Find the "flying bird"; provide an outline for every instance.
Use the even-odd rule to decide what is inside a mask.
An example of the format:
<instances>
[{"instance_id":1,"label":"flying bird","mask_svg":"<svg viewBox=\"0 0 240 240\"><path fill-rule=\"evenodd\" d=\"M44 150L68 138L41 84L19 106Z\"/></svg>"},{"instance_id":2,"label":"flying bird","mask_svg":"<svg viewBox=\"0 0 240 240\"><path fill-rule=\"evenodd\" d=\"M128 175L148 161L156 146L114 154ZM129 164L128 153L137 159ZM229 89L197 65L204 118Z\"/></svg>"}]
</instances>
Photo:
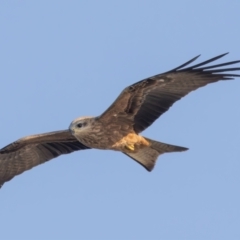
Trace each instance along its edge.
<instances>
[{"instance_id":1,"label":"flying bird","mask_svg":"<svg viewBox=\"0 0 240 240\"><path fill-rule=\"evenodd\" d=\"M226 67L240 62L240 60L234 61L208 66L206 65L226 55L226 53L192 66L188 66L200 56L198 56L179 66L167 72L163 73L144 79L125 88L118 97L106 111L97 117L83 117L73 120L68 130L58 131L28 136L20 139L8 145L0 150L0 187L15 176L38 165L64 154L68 154L75 151L94 148L96 149L113 150L122 152L140 164L149 171L152 170L159 155L169 152L179 152L187 150L187 148L168 144L152 140L139 134L148 127L159 117L164 113L177 101L192 91L211 83L223 80L229 80L235 77L240 77L240 74L227 73L234 71L239 71L240 67Z\"/></svg>"}]
</instances>

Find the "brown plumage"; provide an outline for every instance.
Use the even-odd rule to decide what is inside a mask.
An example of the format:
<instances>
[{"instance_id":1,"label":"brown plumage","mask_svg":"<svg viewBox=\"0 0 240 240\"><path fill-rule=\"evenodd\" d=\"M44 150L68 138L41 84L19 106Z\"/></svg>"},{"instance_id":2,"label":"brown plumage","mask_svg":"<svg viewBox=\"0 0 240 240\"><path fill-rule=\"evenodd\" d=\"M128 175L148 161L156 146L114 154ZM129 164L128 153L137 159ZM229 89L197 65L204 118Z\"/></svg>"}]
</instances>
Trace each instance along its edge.
<instances>
[{"instance_id":1,"label":"brown plumage","mask_svg":"<svg viewBox=\"0 0 240 240\"><path fill-rule=\"evenodd\" d=\"M70 153L79 150L90 149L77 140L68 130L63 131L57 131L43 134L39 134L26 137L20 139L8 145L0 150L0 186L5 182L11 180L14 176L32 168L33 167L52 159L61 155Z\"/></svg>"},{"instance_id":2,"label":"brown plumage","mask_svg":"<svg viewBox=\"0 0 240 240\"><path fill-rule=\"evenodd\" d=\"M95 118L90 117L77 119L72 122L68 130L35 135L22 138L1 149L0 152L0 185L26 170L59 156L79 150L94 148L120 151L132 158L148 170L151 171L159 155L168 152L177 152L187 150L187 148L172 145L159 142L137 135L151 125L154 121L171 107L173 103L185 96L190 92L208 84L216 82L220 80L229 80L240 75L227 72L240 70L240 67L225 68L225 66L232 65L240 62L240 60L209 66L204 66L224 56L223 54L214 58L190 67L185 67L198 58L196 57L176 68L172 70L140 81L124 89L117 99L114 102L103 114Z\"/></svg>"}]
</instances>

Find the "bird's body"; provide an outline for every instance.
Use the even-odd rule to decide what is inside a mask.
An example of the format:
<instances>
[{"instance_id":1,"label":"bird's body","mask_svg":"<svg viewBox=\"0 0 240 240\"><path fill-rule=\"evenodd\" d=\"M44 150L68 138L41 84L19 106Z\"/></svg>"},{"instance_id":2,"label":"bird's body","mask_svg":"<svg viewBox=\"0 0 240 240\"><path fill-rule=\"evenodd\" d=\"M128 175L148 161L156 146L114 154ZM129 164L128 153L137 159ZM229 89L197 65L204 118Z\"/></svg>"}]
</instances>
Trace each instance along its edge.
<instances>
[{"instance_id":1,"label":"bird's body","mask_svg":"<svg viewBox=\"0 0 240 240\"><path fill-rule=\"evenodd\" d=\"M78 141L82 143L86 146L97 149L107 150L111 150L120 151L126 153L136 153L138 150L149 146L150 144L146 139L138 134L136 134L131 124L125 122L118 119L116 121L112 121L107 124L105 124L102 122L100 117L82 117L77 119L76 119L71 123L70 128L71 131ZM80 121L87 125L87 129L85 131L81 131L81 134L77 134L74 129L75 125L80 123L78 122Z\"/></svg>"},{"instance_id":2,"label":"bird's body","mask_svg":"<svg viewBox=\"0 0 240 240\"><path fill-rule=\"evenodd\" d=\"M141 136L140 133L148 127L177 101L192 91L211 83L223 80L229 80L240 75L226 72L231 71L239 71L240 67L230 68L221 68L226 66L235 64L240 62L239 60L210 66L204 66L224 56L223 54L216 57L190 67L185 67L198 58L196 57L176 68L170 71L147 78L132 85L124 89L118 97L108 109L98 117L82 117L74 120L70 125L69 130L60 131L34 135L20 139L8 145L0 150L0 186L5 182L10 180L15 176L31 168L61 155L70 153L75 151L93 148L107 150L113 150L122 152L143 166L149 171L152 170L159 155L168 152L178 152L187 150L187 148L163 143Z\"/></svg>"},{"instance_id":3,"label":"bird's body","mask_svg":"<svg viewBox=\"0 0 240 240\"><path fill-rule=\"evenodd\" d=\"M71 123L70 129L72 133L80 142L89 147L99 149L106 149L111 150L109 149L114 149L112 146L126 136L129 132L133 132L131 127L127 124L121 123L123 124L119 124L119 122L109 122L109 124L105 124L101 121L99 117L80 117L82 118L75 119L72 124ZM75 124L79 124L79 120L86 124L81 132L81 134L77 134L75 129L74 131L73 128ZM101 141L98 140L100 139Z\"/></svg>"}]
</instances>

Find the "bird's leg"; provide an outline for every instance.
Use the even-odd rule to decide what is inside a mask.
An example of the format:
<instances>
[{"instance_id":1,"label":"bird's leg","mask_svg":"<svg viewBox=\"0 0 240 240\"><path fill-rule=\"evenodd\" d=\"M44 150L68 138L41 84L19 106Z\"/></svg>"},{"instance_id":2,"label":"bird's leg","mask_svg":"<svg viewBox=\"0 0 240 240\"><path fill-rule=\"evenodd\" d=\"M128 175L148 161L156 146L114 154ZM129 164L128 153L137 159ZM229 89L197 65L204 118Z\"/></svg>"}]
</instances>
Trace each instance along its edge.
<instances>
[{"instance_id":1,"label":"bird's leg","mask_svg":"<svg viewBox=\"0 0 240 240\"><path fill-rule=\"evenodd\" d=\"M126 144L125 147L127 149L133 151L135 150L134 144Z\"/></svg>"},{"instance_id":2,"label":"bird's leg","mask_svg":"<svg viewBox=\"0 0 240 240\"><path fill-rule=\"evenodd\" d=\"M136 152L140 149L144 147L145 147L149 146L149 142L143 137L134 133L129 133L129 134L125 136L117 142L112 146L113 149L120 150L124 152L124 151Z\"/></svg>"}]
</instances>

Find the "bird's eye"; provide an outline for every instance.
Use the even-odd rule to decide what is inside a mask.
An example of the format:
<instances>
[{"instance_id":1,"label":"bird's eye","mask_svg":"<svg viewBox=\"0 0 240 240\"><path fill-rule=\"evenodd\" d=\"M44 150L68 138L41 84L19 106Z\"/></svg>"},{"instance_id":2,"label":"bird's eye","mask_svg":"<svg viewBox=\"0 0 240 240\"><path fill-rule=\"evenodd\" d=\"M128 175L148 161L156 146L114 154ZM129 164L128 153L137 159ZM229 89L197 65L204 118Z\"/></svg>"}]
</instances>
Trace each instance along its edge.
<instances>
[{"instance_id":1,"label":"bird's eye","mask_svg":"<svg viewBox=\"0 0 240 240\"><path fill-rule=\"evenodd\" d=\"M80 128L84 125L82 123L78 123L77 126L79 128Z\"/></svg>"}]
</instances>

